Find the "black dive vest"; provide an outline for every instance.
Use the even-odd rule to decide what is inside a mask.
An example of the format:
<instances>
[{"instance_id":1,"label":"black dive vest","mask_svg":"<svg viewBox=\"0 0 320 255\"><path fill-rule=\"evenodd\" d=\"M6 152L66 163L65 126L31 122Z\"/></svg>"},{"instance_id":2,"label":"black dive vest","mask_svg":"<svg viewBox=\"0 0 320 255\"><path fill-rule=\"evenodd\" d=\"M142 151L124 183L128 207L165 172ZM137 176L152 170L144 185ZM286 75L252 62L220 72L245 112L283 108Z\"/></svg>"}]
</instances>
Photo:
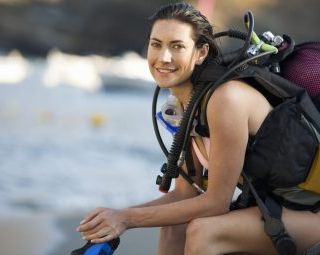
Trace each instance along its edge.
<instances>
[{"instance_id":1,"label":"black dive vest","mask_svg":"<svg viewBox=\"0 0 320 255\"><path fill-rule=\"evenodd\" d=\"M257 205L261 213L264 224L264 230L271 239L279 255L296 254L296 246L295 241L288 233L282 221L282 205L297 210L310 210L316 212L320 209L320 154L319 149L320 113L305 90L263 67L249 65L235 72L220 83L215 82L229 70L222 66L208 65L199 76L196 85L205 86L208 82L214 84L207 94L204 101L199 109L198 125L197 129L205 136L208 136L208 126L206 120L206 112L207 102L213 92L222 84L229 80L244 80L264 95L269 102L274 108L266 117L255 136L249 139L245 157L243 172L242 194L230 206L231 210ZM308 205L292 202L285 196L277 196L276 191L289 189L294 186L302 190L307 195L306 200L315 195L315 201ZM315 252L320 252L319 248Z\"/></svg>"},{"instance_id":2,"label":"black dive vest","mask_svg":"<svg viewBox=\"0 0 320 255\"><path fill-rule=\"evenodd\" d=\"M278 75L271 72L266 67L252 66L248 66L244 69L238 70L228 77L228 80L243 80L263 94L274 108L268 115L255 136L248 145L244 165L243 171L250 177L252 182L262 196L278 188L287 188L297 186L312 192L320 193L320 188L318 184L320 180L319 148L320 114L318 110L305 90ZM211 64L206 67L197 80L197 85L202 86L203 83L213 82L229 69L215 64ZM206 104L202 104L197 131L203 135L208 136L205 112ZM207 97L211 95L218 86L227 81L225 80L212 89Z\"/></svg>"}]
</instances>

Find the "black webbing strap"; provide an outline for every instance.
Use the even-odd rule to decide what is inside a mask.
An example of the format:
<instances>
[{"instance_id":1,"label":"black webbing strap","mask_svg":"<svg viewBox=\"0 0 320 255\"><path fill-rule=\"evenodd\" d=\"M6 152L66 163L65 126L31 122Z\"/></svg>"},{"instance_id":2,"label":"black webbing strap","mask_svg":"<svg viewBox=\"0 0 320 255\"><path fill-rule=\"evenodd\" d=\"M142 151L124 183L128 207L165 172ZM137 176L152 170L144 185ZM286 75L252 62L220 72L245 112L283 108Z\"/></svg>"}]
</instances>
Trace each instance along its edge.
<instances>
[{"instance_id":1,"label":"black webbing strap","mask_svg":"<svg viewBox=\"0 0 320 255\"><path fill-rule=\"evenodd\" d=\"M253 199L250 190L250 188L247 182L247 179L243 179L243 183L241 186L241 191L242 191L240 195L237 199L232 205L230 209L232 210L237 209L241 209L250 207L252 205L252 201Z\"/></svg>"},{"instance_id":2,"label":"black webbing strap","mask_svg":"<svg viewBox=\"0 0 320 255\"><path fill-rule=\"evenodd\" d=\"M320 210L320 201L318 202L312 207L311 212L316 213L318 213ZM320 255L320 252L319 253Z\"/></svg>"},{"instance_id":3,"label":"black webbing strap","mask_svg":"<svg viewBox=\"0 0 320 255\"><path fill-rule=\"evenodd\" d=\"M275 218L280 220L282 216L282 206L278 203L272 198L269 196L267 196L265 200L265 204L269 211L271 217Z\"/></svg>"},{"instance_id":4,"label":"black webbing strap","mask_svg":"<svg viewBox=\"0 0 320 255\"><path fill-rule=\"evenodd\" d=\"M192 152L191 145L192 147L192 143L190 138L189 144L187 148L185 160L188 173L189 176L195 176L196 173L195 168Z\"/></svg>"},{"instance_id":5,"label":"black webbing strap","mask_svg":"<svg viewBox=\"0 0 320 255\"><path fill-rule=\"evenodd\" d=\"M264 230L271 239L279 255L295 255L297 249L294 241L289 235L286 231L283 222L281 221L282 209L281 205L272 198L267 196L265 202L262 201L248 176L243 172L243 177L249 187L252 194L255 199L264 221Z\"/></svg>"},{"instance_id":6,"label":"black webbing strap","mask_svg":"<svg viewBox=\"0 0 320 255\"><path fill-rule=\"evenodd\" d=\"M265 220L265 231L269 236L273 242L279 254L280 255L292 255L296 254L296 245L293 239L289 236L281 219L282 215L282 206L269 196L266 196L265 204L269 211L270 215L270 219Z\"/></svg>"},{"instance_id":7,"label":"black webbing strap","mask_svg":"<svg viewBox=\"0 0 320 255\"><path fill-rule=\"evenodd\" d=\"M201 73L194 81L195 84L197 84L201 82L209 82L213 83L219 80L220 77L226 73L226 72L230 69L224 66L213 63L208 63L206 67Z\"/></svg>"},{"instance_id":8,"label":"black webbing strap","mask_svg":"<svg viewBox=\"0 0 320 255\"><path fill-rule=\"evenodd\" d=\"M319 255L320 253L320 243L318 243L308 249L304 254L305 255Z\"/></svg>"}]
</instances>

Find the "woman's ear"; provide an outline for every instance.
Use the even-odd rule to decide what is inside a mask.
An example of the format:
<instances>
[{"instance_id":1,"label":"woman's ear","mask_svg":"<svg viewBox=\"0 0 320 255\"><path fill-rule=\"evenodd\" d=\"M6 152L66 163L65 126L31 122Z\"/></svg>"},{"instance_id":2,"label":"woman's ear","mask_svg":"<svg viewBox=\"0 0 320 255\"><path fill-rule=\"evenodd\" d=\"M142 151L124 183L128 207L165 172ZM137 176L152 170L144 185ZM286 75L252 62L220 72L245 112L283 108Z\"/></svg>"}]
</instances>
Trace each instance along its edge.
<instances>
[{"instance_id":1,"label":"woman's ear","mask_svg":"<svg viewBox=\"0 0 320 255\"><path fill-rule=\"evenodd\" d=\"M199 48L198 49L198 58L196 62L196 65L201 65L203 63L207 56L209 52L209 45L206 43L204 44Z\"/></svg>"}]
</instances>

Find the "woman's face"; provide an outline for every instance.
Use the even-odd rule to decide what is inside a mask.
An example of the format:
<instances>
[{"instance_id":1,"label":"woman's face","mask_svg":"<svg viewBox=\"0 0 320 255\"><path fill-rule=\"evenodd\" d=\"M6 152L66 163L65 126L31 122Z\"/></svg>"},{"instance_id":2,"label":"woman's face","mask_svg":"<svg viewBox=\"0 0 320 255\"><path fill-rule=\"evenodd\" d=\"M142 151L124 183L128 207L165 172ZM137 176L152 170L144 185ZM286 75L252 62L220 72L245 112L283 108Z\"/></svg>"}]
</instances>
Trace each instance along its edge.
<instances>
[{"instance_id":1,"label":"woman's face","mask_svg":"<svg viewBox=\"0 0 320 255\"><path fill-rule=\"evenodd\" d=\"M147 57L150 71L153 77L159 86L163 88L171 88L179 85L183 85L190 82L190 78L196 64L198 64L201 59L201 50L196 48L193 38L193 29L190 24L175 20L159 20L154 23L150 36Z\"/></svg>"}]
</instances>

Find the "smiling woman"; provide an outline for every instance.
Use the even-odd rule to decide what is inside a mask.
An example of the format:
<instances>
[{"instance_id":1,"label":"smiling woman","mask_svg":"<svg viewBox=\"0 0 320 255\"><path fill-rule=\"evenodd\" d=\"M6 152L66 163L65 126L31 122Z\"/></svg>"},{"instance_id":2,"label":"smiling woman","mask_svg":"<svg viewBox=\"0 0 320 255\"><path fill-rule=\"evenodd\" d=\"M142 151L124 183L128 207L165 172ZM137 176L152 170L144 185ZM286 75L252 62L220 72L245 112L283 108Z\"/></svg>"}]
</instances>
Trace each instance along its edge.
<instances>
[{"instance_id":1,"label":"smiling woman","mask_svg":"<svg viewBox=\"0 0 320 255\"><path fill-rule=\"evenodd\" d=\"M190 80L190 77L193 71L195 64L201 64L202 61L206 56L208 52L208 45L206 44L199 49L195 47L195 43L193 39L193 30L192 25L175 20L160 20L155 23L151 32L147 58L148 60L150 71L158 85L164 88L169 88L173 89L182 87L180 85L184 87L192 88L192 84Z\"/></svg>"},{"instance_id":2,"label":"smiling woman","mask_svg":"<svg viewBox=\"0 0 320 255\"><path fill-rule=\"evenodd\" d=\"M192 161L193 181L201 188L204 165L208 170L207 191L200 190L200 195L184 178L176 177L174 189L157 199L138 206L117 210L106 208L98 208L87 215L81 223L78 229L85 239L95 244L111 240L120 236L126 229L161 226L158 255L213 255L235 253L266 254L268 255L277 254L276 247L280 241L296 240L297 254L301 254L309 247L319 242L320 228L313 228L320 223L320 213L283 208L282 219L285 226L281 228L281 234L271 235L272 241L264 230L260 212L254 203L247 203L247 207L230 207L236 186L239 181L247 156L247 148L273 108L271 104L263 94L245 81L237 79L222 83L208 98L208 102L204 109L207 121L208 134L199 131L195 122L193 131L190 136L192 140L187 158L178 162L181 172L190 170L188 162ZM219 52L214 42L214 35L211 26L205 17L191 5L184 3L177 3L164 6L152 16L147 57L151 74L160 87L168 89L185 110L186 118L190 117L187 113L195 92L202 89L196 78L204 71L212 70L212 63L219 63ZM280 199L271 190L270 197ZM171 161L173 152L169 152L168 165ZM316 196L317 201L320 201L320 196Z\"/></svg>"}]
</instances>

